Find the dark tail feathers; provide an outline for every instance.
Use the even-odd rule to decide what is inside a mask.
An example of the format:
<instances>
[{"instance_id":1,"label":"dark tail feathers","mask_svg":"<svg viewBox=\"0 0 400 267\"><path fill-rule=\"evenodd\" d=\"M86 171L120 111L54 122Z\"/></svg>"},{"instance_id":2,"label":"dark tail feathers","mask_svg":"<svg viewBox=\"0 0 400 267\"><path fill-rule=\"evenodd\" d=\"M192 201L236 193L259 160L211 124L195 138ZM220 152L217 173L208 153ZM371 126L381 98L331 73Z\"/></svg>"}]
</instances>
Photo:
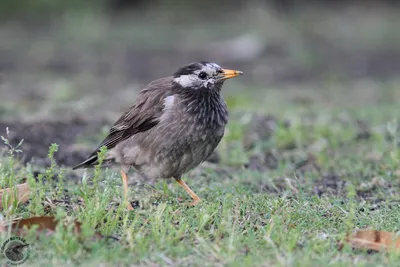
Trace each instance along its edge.
<instances>
[{"instance_id":1,"label":"dark tail feathers","mask_svg":"<svg viewBox=\"0 0 400 267\"><path fill-rule=\"evenodd\" d=\"M93 166L97 161L97 155L94 155L88 158L88 159L72 168L74 170L81 168L85 168Z\"/></svg>"}]
</instances>

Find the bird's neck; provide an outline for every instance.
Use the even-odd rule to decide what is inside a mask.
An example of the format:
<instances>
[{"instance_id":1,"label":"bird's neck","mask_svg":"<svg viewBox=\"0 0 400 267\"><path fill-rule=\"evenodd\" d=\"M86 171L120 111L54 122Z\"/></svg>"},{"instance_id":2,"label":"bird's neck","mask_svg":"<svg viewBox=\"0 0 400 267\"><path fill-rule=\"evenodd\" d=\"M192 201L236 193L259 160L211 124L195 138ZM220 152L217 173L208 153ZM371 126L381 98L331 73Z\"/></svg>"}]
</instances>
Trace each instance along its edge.
<instances>
[{"instance_id":1,"label":"bird's neck","mask_svg":"<svg viewBox=\"0 0 400 267\"><path fill-rule=\"evenodd\" d=\"M225 126L227 122L228 118L228 111L225 102L222 98L219 91L213 90L204 90L200 89L182 94L183 103L187 110L185 111L193 115L195 119L206 125L213 127L218 127Z\"/></svg>"}]
</instances>

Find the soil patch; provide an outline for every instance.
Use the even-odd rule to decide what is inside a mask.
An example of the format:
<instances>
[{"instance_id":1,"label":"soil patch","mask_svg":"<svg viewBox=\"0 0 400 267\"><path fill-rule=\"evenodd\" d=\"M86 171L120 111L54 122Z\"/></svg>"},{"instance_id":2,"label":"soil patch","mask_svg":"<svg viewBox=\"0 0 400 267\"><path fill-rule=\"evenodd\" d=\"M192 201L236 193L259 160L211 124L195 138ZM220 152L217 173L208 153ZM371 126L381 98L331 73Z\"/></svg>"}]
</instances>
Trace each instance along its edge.
<instances>
[{"instance_id":1,"label":"soil patch","mask_svg":"<svg viewBox=\"0 0 400 267\"><path fill-rule=\"evenodd\" d=\"M0 135L6 137L6 129L8 126L9 132L8 139L12 146L16 147L22 139L24 140L20 148L23 152L21 155L21 159L24 163L29 162L33 162L36 164L47 166L49 164L48 155L48 151L51 144L56 143L59 147L58 151L55 155L56 162L62 166L72 166L86 159L86 158L93 148L76 145L78 138L84 136L92 136L99 132L106 123L105 121L87 121L80 119L72 119L72 120L60 122L50 121L45 121L30 123L25 123L16 121L0 122Z\"/></svg>"}]
</instances>

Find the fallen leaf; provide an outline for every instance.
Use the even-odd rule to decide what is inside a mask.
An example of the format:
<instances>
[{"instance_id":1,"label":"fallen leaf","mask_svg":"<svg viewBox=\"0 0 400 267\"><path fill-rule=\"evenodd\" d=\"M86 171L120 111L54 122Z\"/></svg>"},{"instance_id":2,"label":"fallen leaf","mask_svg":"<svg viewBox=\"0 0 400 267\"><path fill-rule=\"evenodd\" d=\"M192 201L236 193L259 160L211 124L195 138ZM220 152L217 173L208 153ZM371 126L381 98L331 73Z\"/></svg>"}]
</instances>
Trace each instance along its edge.
<instances>
[{"instance_id":1,"label":"fallen leaf","mask_svg":"<svg viewBox=\"0 0 400 267\"><path fill-rule=\"evenodd\" d=\"M355 232L351 235L346 238L346 242L347 242L354 248L359 248L372 250L376 251L389 250L393 249L400 252L400 237L395 234L396 233L374 230L366 229L364 230L360 230Z\"/></svg>"},{"instance_id":2,"label":"fallen leaf","mask_svg":"<svg viewBox=\"0 0 400 267\"><path fill-rule=\"evenodd\" d=\"M0 189L0 210L2 210L3 206L3 196L7 194L10 198L9 205L13 205L11 204L14 203L15 197L17 197L17 202L18 204L27 202L29 200L30 194L31 192L27 183L22 183L24 184L19 184L15 187L17 188L12 188ZM14 194L14 189L16 189L16 194Z\"/></svg>"},{"instance_id":3,"label":"fallen leaf","mask_svg":"<svg viewBox=\"0 0 400 267\"><path fill-rule=\"evenodd\" d=\"M37 226L37 233L44 233L47 235L53 234L56 230L57 225L61 222L56 220L54 216L40 216L38 217L34 217L22 219L15 220L7 224L0 225L0 232L6 232L10 226L11 230L19 235L24 235L25 231ZM74 234L80 235L82 231L81 227L81 223L75 221L69 222L74 224L73 230ZM94 236L97 238L103 238L103 236L96 232ZM64 223L66 227L68 223Z\"/></svg>"}]
</instances>

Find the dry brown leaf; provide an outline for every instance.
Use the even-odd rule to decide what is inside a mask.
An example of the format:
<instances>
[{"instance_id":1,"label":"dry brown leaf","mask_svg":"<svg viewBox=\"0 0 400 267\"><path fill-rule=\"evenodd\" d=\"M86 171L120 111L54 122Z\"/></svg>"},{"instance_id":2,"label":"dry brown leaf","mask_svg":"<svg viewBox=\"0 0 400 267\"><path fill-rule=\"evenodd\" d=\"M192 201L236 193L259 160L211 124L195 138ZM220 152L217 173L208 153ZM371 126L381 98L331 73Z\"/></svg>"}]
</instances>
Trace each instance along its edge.
<instances>
[{"instance_id":1,"label":"dry brown leaf","mask_svg":"<svg viewBox=\"0 0 400 267\"><path fill-rule=\"evenodd\" d=\"M18 204L27 202L29 199L31 192L27 182L22 184L18 184L16 187L16 195L12 192L14 192L14 188L12 188L0 189L0 210L2 209L3 205L3 196L7 193L10 197L10 206L14 202L14 198L17 197L17 202Z\"/></svg>"},{"instance_id":2,"label":"dry brown leaf","mask_svg":"<svg viewBox=\"0 0 400 267\"><path fill-rule=\"evenodd\" d=\"M19 235L24 235L25 229L28 230L37 225L37 233L45 233L49 235L55 232L56 228L59 223L53 216L40 216L38 217L34 217L16 220L11 222L7 224L0 225L0 232L6 232L11 225L11 230ZM73 232L78 235L81 234L81 223L74 221L70 223L74 224ZM101 238L103 237L100 233L95 233L95 238Z\"/></svg>"},{"instance_id":3,"label":"dry brown leaf","mask_svg":"<svg viewBox=\"0 0 400 267\"><path fill-rule=\"evenodd\" d=\"M366 229L364 230L360 230L355 232L350 236L347 237L346 240L353 248L360 248L372 250L377 251L388 250L392 250L400 251L400 237L395 234L396 233L374 230Z\"/></svg>"}]
</instances>

